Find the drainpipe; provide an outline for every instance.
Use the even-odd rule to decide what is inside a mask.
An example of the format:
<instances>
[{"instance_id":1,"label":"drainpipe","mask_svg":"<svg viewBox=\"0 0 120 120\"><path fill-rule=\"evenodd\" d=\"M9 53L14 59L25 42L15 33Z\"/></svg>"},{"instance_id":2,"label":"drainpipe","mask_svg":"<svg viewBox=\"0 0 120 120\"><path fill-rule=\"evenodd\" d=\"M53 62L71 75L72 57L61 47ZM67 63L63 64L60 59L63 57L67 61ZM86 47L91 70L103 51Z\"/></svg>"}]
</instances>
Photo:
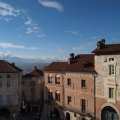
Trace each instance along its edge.
<instances>
[{"instance_id":1,"label":"drainpipe","mask_svg":"<svg viewBox=\"0 0 120 120\"><path fill-rule=\"evenodd\" d=\"M94 78L94 119L96 120L96 80L97 74L95 72L92 74Z\"/></svg>"}]
</instances>

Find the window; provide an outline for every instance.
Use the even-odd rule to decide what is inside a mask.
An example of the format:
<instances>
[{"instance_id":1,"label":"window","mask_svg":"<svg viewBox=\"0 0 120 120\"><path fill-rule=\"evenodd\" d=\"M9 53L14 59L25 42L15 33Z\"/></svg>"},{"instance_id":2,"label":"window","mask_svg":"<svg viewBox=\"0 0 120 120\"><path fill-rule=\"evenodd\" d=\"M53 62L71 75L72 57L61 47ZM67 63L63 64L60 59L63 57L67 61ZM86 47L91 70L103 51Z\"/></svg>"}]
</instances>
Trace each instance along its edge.
<instances>
[{"instance_id":1,"label":"window","mask_svg":"<svg viewBox=\"0 0 120 120\"><path fill-rule=\"evenodd\" d=\"M69 77L67 80L67 85L71 85L71 79Z\"/></svg>"},{"instance_id":2,"label":"window","mask_svg":"<svg viewBox=\"0 0 120 120\"><path fill-rule=\"evenodd\" d=\"M60 94L58 90L55 94L55 99L58 101L60 101Z\"/></svg>"},{"instance_id":3,"label":"window","mask_svg":"<svg viewBox=\"0 0 120 120\"><path fill-rule=\"evenodd\" d=\"M114 73L114 65L109 65L109 75L113 75Z\"/></svg>"},{"instance_id":4,"label":"window","mask_svg":"<svg viewBox=\"0 0 120 120\"><path fill-rule=\"evenodd\" d=\"M2 105L2 95L0 95L0 105Z\"/></svg>"},{"instance_id":5,"label":"window","mask_svg":"<svg viewBox=\"0 0 120 120\"><path fill-rule=\"evenodd\" d=\"M7 78L10 78L10 75L7 75Z\"/></svg>"},{"instance_id":6,"label":"window","mask_svg":"<svg viewBox=\"0 0 120 120\"><path fill-rule=\"evenodd\" d=\"M81 88L85 88L86 86L86 81L85 80L81 80Z\"/></svg>"},{"instance_id":7,"label":"window","mask_svg":"<svg viewBox=\"0 0 120 120\"><path fill-rule=\"evenodd\" d=\"M60 76L57 75L55 79L55 83L58 84L60 84Z\"/></svg>"},{"instance_id":8,"label":"window","mask_svg":"<svg viewBox=\"0 0 120 120\"><path fill-rule=\"evenodd\" d=\"M7 79L7 87L10 87L10 79Z\"/></svg>"},{"instance_id":9,"label":"window","mask_svg":"<svg viewBox=\"0 0 120 120\"><path fill-rule=\"evenodd\" d=\"M71 102L71 96L68 96L67 99L68 104L72 103Z\"/></svg>"},{"instance_id":10,"label":"window","mask_svg":"<svg viewBox=\"0 0 120 120\"><path fill-rule=\"evenodd\" d=\"M85 99L82 99L81 102L81 111L84 112L85 112L86 108L86 103Z\"/></svg>"},{"instance_id":11,"label":"window","mask_svg":"<svg viewBox=\"0 0 120 120\"><path fill-rule=\"evenodd\" d=\"M109 62L112 61L114 61L114 58L109 58Z\"/></svg>"},{"instance_id":12,"label":"window","mask_svg":"<svg viewBox=\"0 0 120 120\"><path fill-rule=\"evenodd\" d=\"M35 88L33 86L31 89L31 98L34 102L35 92Z\"/></svg>"},{"instance_id":13,"label":"window","mask_svg":"<svg viewBox=\"0 0 120 120\"><path fill-rule=\"evenodd\" d=\"M114 88L109 88L109 98L114 98Z\"/></svg>"},{"instance_id":14,"label":"window","mask_svg":"<svg viewBox=\"0 0 120 120\"><path fill-rule=\"evenodd\" d=\"M52 83L52 75L49 75L48 78L48 83Z\"/></svg>"},{"instance_id":15,"label":"window","mask_svg":"<svg viewBox=\"0 0 120 120\"><path fill-rule=\"evenodd\" d=\"M22 83L23 86L25 83L25 79L23 78L21 83Z\"/></svg>"},{"instance_id":16,"label":"window","mask_svg":"<svg viewBox=\"0 0 120 120\"><path fill-rule=\"evenodd\" d=\"M2 79L0 79L0 89L2 86Z\"/></svg>"},{"instance_id":17,"label":"window","mask_svg":"<svg viewBox=\"0 0 120 120\"><path fill-rule=\"evenodd\" d=\"M50 103L53 99L53 95L52 91L49 91L48 94L48 99Z\"/></svg>"},{"instance_id":18,"label":"window","mask_svg":"<svg viewBox=\"0 0 120 120\"><path fill-rule=\"evenodd\" d=\"M11 103L11 96L9 95L7 95L7 105L10 105Z\"/></svg>"},{"instance_id":19,"label":"window","mask_svg":"<svg viewBox=\"0 0 120 120\"><path fill-rule=\"evenodd\" d=\"M31 82L32 87L33 86L37 85L36 84L36 83L33 79Z\"/></svg>"},{"instance_id":20,"label":"window","mask_svg":"<svg viewBox=\"0 0 120 120\"><path fill-rule=\"evenodd\" d=\"M21 95L22 100L25 100L26 98L25 93L26 92L22 90Z\"/></svg>"}]
</instances>

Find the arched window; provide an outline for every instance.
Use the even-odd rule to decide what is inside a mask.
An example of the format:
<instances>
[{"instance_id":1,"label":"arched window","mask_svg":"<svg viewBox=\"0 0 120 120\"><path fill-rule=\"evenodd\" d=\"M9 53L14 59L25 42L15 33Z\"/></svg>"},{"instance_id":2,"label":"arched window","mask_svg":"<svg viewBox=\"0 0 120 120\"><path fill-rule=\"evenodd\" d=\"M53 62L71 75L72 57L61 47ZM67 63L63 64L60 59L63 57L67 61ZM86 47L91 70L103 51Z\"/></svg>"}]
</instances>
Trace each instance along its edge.
<instances>
[{"instance_id":1,"label":"arched window","mask_svg":"<svg viewBox=\"0 0 120 120\"><path fill-rule=\"evenodd\" d=\"M52 102L53 98L53 94L52 90L49 90L48 94L48 98L49 102Z\"/></svg>"},{"instance_id":2,"label":"arched window","mask_svg":"<svg viewBox=\"0 0 120 120\"><path fill-rule=\"evenodd\" d=\"M55 79L55 83L58 84L60 84L60 76L58 75L56 75Z\"/></svg>"},{"instance_id":3,"label":"arched window","mask_svg":"<svg viewBox=\"0 0 120 120\"><path fill-rule=\"evenodd\" d=\"M103 108L101 112L101 120L119 120L118 114L117 113L115 109L109 106L107 106Z\"/></svg>"},{"instance_id":4,"label":"arched window","mask_svg":"<svg viewBox=\"0 0 120 120\"><path fill-rule=\"evenodd\" d=\"M70 113L67 112L66 115L66 120L70 120Z\"/></svg>"},{"instance_id":5,"label":"arched window","mask_svg":"<svg viewBox=\"0 0 120 120\"><path fill-rule=\"evenodd\" d=\"M60 92L58 91L55 92L55 97L56 101L60 101Z\"/></svg>"},{"instance_id":6,"label":"arched window","mask_svg":"<svg viewBox=\"0 0 120 120\"><path fill-rule=\"evenodd\" d=\"M48 83L52 83L52 75L48 75Z\"/></svg>"}]
</instances>

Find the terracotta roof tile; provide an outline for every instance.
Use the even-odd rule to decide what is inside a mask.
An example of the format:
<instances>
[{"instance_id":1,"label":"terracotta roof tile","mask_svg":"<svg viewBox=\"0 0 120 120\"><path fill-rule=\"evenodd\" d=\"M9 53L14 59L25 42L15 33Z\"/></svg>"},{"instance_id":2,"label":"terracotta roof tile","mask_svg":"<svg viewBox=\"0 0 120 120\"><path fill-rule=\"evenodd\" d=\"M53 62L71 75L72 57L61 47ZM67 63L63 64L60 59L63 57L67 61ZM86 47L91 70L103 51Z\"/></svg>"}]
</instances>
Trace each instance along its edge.
<instances>
[{"instance_id":1,"label":"terracotta roof tile","mask_svg":"<svg viewBox=\"0 0 120 120\"><path fill-rule=\"evenodd\" d=\"M4 60L0 60L0 73L15 73L22 72L22 69L19 68L12 64L11 64L8 62Z\"/></svg>"},{"instance_id":2,"label":"terracotta roof tile","mask_svg":"<svg viewBox=\"0 0 120 120\"><path fill-rule=\"evenodd\" d=\"M46 67L44 71L54 71L58 72L59 70L59 72L63 71L74 72L93 72L94 70L94 55L92 54L83 54L75 56L72 60L71 58L71 64L70 64L67 62L54 62L50 64Z\"/></svg>"},{"instance_id":3,"label":"terracotta roof tile","mask_svg":"<svg viewBox=\"0 0 120 120\"><path fill-rule=\"evenodd\" d=\"M97 53L95 54L100 53L108 53L115 52L113 53L117 52L116 53L120 52L120 44L108 44L103 47L104 48L98 49L96 47L96 49L91 52L93 53Z\"/></svg>"},{"instance_id":4,"label":"terracotta roof tile","mask_svg":"<svg viewBox=\"0 0 120 120\"><path fill-rule=\"evenodd\" d=\"M37 69L36 67L32 72L29 73L24 75L23 77L36 77L43 76L43 74L42 70Z\"/></svg>"}]
</instances>

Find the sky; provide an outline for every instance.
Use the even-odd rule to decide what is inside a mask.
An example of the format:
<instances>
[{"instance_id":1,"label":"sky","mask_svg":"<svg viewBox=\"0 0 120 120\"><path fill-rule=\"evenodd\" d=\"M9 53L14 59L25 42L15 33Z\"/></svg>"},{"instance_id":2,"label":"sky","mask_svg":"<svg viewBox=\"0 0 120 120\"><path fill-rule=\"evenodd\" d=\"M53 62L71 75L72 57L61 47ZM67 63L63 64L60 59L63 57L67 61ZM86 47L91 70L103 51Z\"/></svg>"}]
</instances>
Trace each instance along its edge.
<instances>
[{"instance_id":1,"label":"sky","mask_svg":"<svg viewBox=\"0 0 120 120\"><path fill-rule=\"evenodd\" d=\"M75 53L75 55L80 54L85 54L89 53L96 48L96 42L104 38L107 44L116 43L120 43L120 0L0 0L0 54L10 54L10 55L22 58L45 59L51 58L55 59L59 59L63 60L68 58L70 53Z\"/></svg>"}]
</instances>

